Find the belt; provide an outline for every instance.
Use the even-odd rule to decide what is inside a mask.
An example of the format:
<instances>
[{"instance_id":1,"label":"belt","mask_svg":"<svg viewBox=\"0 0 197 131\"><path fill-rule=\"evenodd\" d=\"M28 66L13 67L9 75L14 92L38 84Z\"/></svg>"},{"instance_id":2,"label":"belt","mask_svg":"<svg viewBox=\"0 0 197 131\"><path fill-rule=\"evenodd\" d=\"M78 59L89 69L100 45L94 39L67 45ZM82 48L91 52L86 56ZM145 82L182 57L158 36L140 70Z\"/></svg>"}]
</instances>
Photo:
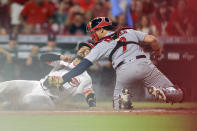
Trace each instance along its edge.
<instances>
[{"instance_id":1,"label":"belt","mask_svg":"<svg viewBox=\"0 0 197 131\"><path fill-rule=\"evenodd\" d=\"M136 59L146 58L146 56L144 55L140 55L136 56Z\"/></svg>"},{"instance_id":2,"label":"belt","mask_svg":"<svg viewBox=\"0 0 197 131\"><path fill-rule=\"evenodd\" d=\"M125 63L126 62L122 61L113 69L117 70L116 69ZM146 56L144 55L140 55L136 56L136 59L146 58Z\"/></svg>"}]
</instances>

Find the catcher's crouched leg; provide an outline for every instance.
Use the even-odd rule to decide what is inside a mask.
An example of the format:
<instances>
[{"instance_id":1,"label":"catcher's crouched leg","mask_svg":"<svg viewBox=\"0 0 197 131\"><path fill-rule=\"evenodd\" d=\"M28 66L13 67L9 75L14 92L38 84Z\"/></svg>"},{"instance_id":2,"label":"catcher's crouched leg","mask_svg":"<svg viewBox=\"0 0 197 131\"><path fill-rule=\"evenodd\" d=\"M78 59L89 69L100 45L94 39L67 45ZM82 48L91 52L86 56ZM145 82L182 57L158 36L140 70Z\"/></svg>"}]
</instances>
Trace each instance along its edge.
<instances>
[{"instance_id":1,"label":"catcher's crouched leg","mask_svg":"<svg viewBox=\"0 0 197 131\"><path fill-rule=\"evenodd\" d=\"M91 89L90 89L86 91L85 90L84 95L86 99L87 104L88 102L89 107L96 107L96 99L94 91Z\"/></svg>"},{"instance_id":2,"label":"catcher's crouched leg","mask_svg":"<svg viewBox=\"0 0 197 131\"><path fill-rule=\"evenodd\" d=\"M125 110L129 110L133 108L131 98L132 97L131 92L128 88L123 88L120 96L119 97L118 104L119 102L119 107L120 111L121 109Z\"/></svg>"},{"instance_id":3,"label":"catcher's crouched leg","mask_svg":"<svg viewBox=\"0 0 197 131\"><path fill-rule=\"evenodd\" d=\"M178 103L183 101L183 90L177 86L164 88L160 87L157 87L151 86L147 88L149 89L148 90L149 94L153 95L157 100L163 101L169 103Z\"/></svg>"}]
</instances>

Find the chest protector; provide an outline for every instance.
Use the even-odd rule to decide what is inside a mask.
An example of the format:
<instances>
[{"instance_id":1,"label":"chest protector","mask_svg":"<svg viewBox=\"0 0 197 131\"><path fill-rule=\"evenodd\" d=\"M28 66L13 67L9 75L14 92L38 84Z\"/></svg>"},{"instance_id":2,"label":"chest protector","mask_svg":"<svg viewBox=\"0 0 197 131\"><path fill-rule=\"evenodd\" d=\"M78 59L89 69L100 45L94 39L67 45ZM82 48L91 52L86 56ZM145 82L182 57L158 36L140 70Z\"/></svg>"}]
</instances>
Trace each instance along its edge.
<instances>
[{"instance_id":1,"label":"chest protector","mask_svg":"<svg viewBox=\"0 0 197 131\"><path fill-rule=\"evenodd\" d=\"M135 44L139 45L140 43L133 41L124 41L117 39L122 35L121 31L129 29L133 29L131 28L126 26L124 27L123 27L117 30L112 34L105 37L101 39L95 43L96 45L102 42L103 41L107 41L118 40L116 43L116 45L112 51L111 52L109 56L109 61L113 62L112 61L112 57L115 52L121 47L126 46L128 44Z\"/></svg>"}]
</instances>

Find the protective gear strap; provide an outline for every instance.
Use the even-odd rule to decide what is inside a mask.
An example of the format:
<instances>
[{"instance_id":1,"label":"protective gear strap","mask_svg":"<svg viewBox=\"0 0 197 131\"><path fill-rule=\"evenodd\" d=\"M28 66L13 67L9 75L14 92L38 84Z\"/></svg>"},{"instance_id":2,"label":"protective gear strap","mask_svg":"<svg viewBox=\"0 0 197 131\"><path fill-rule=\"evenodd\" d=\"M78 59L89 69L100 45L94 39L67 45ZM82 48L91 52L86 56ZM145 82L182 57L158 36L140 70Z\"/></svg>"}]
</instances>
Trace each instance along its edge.
<instances>
[{"instance_id":1,"label":"protective gear strap","mask_svg":"<svg viewBox=\"0 0 197 131\"><path fill-rule=\"evenodd\" d=\"M130 27L126 26L124 27L123 27L117 30L113 33L105 37L104 37L98 41L95 41L95 45L102 42L104 40L109 39L113 39L114 40L119 37L120 31L128 29L133 29Z\"/></svg>"},{"instance_id":2,"label":"protective gear strap","mask_svg":"<svg viewBox=\"0 0 197 131\"><path fill-rule=\"evenodd\" d=\"M94 41L98 41L99 39L98 35L94 32L92 33L91 34L92 40Z\"/></svg>"},{"instance_id":3,"label":"protective gear strap","mask_svg":"<svg viewBox=\"0 0 197 131\"><path fill-rule=\"evenodd\" d=\"M126 26L124 27L123 27L119 29L114 33L103 38L95 43L96 44L97 44L103 41L104 40L108 40L108 39L112 40L116 40L118 37L119 39L120 33L122 30L130 29L133 29L131 28ZM139 45L140 43L133 41L128 41L124 42L119 40L114 48L111 52L109 56L109 61L112 61L112 57L113 55L119 48L128 44L135 44Z\"/></svg>"},{"instance_id":4,"label":"protective gear strap","mask_svg":"<svg viewBox=\"0 0 197 131\"><path fill-rule=\"evenodd\" d=\"M111 52L109 56L109 61L112 61L112 57L113 55L119 48L128 44L135 44L139 45L139 43L132 41L125 42L119 41L118 41L116 45L112 51Z\"/></svg>"}]
</instances>

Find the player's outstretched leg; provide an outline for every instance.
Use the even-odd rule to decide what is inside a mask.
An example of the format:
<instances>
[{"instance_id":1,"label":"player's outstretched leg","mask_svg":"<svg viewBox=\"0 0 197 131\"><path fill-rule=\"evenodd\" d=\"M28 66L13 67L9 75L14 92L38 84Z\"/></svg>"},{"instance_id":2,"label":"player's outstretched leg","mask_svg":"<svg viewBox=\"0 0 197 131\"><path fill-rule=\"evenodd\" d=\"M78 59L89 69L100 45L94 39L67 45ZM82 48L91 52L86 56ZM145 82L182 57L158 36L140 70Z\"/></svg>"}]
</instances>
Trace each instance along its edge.
<instances>
[{"instance_id":1,"label":"player's outstretched leg","mask_svg":"<svg viewBox=\"0 0 197 131\"><path fill-rule=\"evenodd\" d=\"M49 96L41 94L43 93L41 92L42 93L36 92L35 93L31 93L24 96L22 100L20 105L22 106L19 108L26 110L38 110L53 109L55 108L55 106L53 102L50 98Z\"/></svg>"},{"instance_id":2,"label":"player's outstretched leg","mask_svg":"<svg viewBox=\"0 0 197 131\"><path fill-rule=\"evenodd\" d=\"M150 63L146 66L149 67L149 70L144 79L145 88L146 87L147 87L149 94L153 95L157 100L169 103L178 103L183 101L183 90L179 87L174 85L170 80L151 63Z\"/></svg>"},{"instance_id":3,"label":"player's outstretched leg","mask_svg":"<svg viewBox=\"0 0 197 131\"><path fill-rule=\"evenodd\" d=\"M163 88L165 87L159 87L151 86L146 88L148 88L148 90L149 94L153 95L157 100L162 101L169 103L175 103L182 102L183 100L183 92L180 88L175 86L176 87L169 87Z\"/></svg>"}]
</instances>

